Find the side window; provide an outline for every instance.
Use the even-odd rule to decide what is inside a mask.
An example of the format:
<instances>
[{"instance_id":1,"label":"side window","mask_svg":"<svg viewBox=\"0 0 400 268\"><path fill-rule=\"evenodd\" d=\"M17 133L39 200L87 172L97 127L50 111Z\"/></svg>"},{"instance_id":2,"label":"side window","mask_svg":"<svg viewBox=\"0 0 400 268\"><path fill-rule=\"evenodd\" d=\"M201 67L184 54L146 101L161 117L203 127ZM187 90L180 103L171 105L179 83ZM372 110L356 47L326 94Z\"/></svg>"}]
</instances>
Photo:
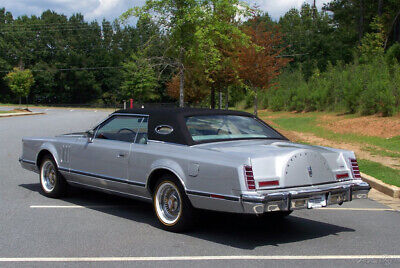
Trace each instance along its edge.
<instances>
[{"instance_id":1,"label":"side window","mask_svg":"<svg viewBox=\"0 0 400 268\"><path fill-rule=\"evenodd\" d=\"M95 138L102 139L115 140L133 143L134 141L138 142L140 136L142 144L147 142L147 117L133 116L115 116L110 119L100 126L96 132ZM145 140L142 139L145 138Z\"/></svg>"}]
</instances>

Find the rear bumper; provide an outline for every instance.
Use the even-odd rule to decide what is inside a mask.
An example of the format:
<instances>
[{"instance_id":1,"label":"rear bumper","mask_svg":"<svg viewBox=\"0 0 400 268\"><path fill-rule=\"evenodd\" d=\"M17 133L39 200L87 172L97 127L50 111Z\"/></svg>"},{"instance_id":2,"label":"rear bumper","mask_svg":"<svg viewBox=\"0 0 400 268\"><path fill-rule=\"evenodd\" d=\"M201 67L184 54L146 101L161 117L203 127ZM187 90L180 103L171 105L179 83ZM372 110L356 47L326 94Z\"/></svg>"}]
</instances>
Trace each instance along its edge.
<instances>
[{"instance_id":1,"label":"rear bumper","mask_svg":"<svg viewBox=\"0 0 400 268\"><path fill-rule=\"evenodd\" d=\"M329 186L313 187L285 190L287 191L272 192L265 194L254 194L256 195L245 194L241 196L241 200L244 211L244 213L255 214L260 214L273 211L286 211L310 208L309 204L310 200L314 199L317 197L325 197L326 202L321 206L323 207L336 204L340 204L351 201L354 199L364 199L368 197L368 193L371 188L368 183L358 180L354 181L344 182L339 185Z\"/></svg>"}]
</instances>

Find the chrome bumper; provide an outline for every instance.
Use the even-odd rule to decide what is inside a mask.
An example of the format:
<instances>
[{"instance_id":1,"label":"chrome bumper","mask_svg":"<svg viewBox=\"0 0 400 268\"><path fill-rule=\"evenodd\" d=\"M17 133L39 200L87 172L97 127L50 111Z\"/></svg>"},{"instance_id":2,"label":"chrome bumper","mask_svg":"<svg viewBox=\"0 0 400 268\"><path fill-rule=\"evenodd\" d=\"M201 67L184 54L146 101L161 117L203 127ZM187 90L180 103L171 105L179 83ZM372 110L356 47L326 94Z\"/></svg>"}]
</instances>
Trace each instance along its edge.
<instances>
[{"instance_id":1,"label":"chrome bumper","mask_svg":"<svg viewBox=\"0 0 400 268\"><path fill-rule=\"evenodd\" d=\"M273 192L266 194L254 194L256 195L245 194L241 196L241 202L243 207L244 213L255 214L261 214L266 212L296 210L309 208L309 201L317 197L325 196L326 203L323 207L336 204L340 205L344 202L348 202L354 199L364 199L368 197L368 193L371 188L368 183L358 180L356 181L350 181L343 185L327 186L315 186L306 188L292 189L285 191Z\"/></svg>"}]
</instances>

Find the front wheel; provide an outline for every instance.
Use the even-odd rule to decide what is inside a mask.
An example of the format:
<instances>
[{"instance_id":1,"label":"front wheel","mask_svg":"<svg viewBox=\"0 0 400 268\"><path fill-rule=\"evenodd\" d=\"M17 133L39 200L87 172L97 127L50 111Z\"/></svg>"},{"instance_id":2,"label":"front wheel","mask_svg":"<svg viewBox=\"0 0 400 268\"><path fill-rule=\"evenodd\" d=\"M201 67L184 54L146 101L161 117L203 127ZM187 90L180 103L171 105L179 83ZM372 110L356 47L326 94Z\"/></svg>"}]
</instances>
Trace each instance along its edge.
<instances>
[{"instance_id":1,"label":"front wheel","mask_svg":"<svg viewBox=\"0 0 400 268\"><path fill-rule=\"evenodd\" d=\"M41 187L45 196L55 198L61 197L65 194L67 186L65 180L62 175L58 172L57 166L54 160L51 156L45 156L42 161L40 167L40 172L39 174Z\"/></svg>"},{"instance_id":2,"label":"front wheel","mask_svg":"<svg viewBox=\"0 0 400 268\"><path fill-rule=\"evenodd\" d=\"M178 180L169 176L164 176L158 182L153 195L153 204L155 213L163 229L174 232L181 232L186 230L191 227L192 223L194 210L183 189Z\"/></svg>"}]
</instances>

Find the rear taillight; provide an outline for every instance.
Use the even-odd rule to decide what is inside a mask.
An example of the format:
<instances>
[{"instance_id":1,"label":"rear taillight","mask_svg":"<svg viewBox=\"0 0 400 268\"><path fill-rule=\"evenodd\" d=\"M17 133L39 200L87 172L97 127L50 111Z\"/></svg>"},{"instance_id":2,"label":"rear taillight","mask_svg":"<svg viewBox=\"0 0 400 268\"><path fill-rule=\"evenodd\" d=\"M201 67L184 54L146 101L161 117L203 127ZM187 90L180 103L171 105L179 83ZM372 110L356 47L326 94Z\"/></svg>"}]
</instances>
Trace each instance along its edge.
<instances>
[{"instance_id":1,"label":"rear taillight","mask_svg":"<svg viewBox=\"0 0 400 268\"><path fill-rule=\"evenodd\" d=\"M244 175L246 182L248 191L249 190L254 190L256 189L255 184L254 176L253 171L251 166L244 166Z\"/></svg>"},{"instance_id":2,"label":"rear taillight","mask_svg":"<svg viewBox=\"0 0 400 268\"><path fill-rule=\"evenodd\" d=\"M362 179L361 178L361 176L358 163L356 159L350 158L350 161L352 173L354 178Z\"/></svg>"},{"instance_id":3,"label":"rear taillight","mask_svg":"<svg viewBox=\"0 0 400 268\"><path fill-rule=\"evenodd\" d=\"M336 174L336 179L340 180L345 179L349 179L349 175L347 172L345 173Z\"/></svg>"},{"instance_id":4,"label":"rear taillight","mask_svg":"<svg viewBox=\"0 0 400 268\"><path fill-rule=\"evenodd\" d=\"M275 186L279 186L279 180L273 180L271 181L261 181L260 180L259 185L260 189L262 187Z\"/></svg>"}]
</instances>

